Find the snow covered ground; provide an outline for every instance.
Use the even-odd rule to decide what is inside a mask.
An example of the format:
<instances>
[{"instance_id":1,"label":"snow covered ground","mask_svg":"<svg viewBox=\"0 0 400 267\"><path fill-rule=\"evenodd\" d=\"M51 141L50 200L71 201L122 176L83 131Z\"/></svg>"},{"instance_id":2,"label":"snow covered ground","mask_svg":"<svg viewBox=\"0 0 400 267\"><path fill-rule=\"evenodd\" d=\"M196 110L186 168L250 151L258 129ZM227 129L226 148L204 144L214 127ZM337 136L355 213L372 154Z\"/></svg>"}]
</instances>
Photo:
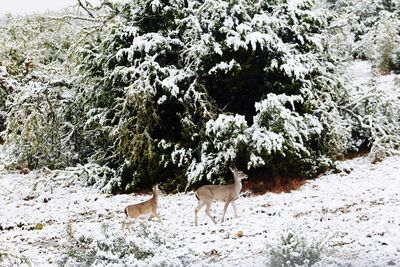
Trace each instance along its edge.
<instances>
[{"instance_id":1,"label":"snow covered ground","mask_svg":"<svg viewBox=\"0 0 400 267\"><path fill-rule=\"evenodd\" d=\"M24 259L34 266L53 266L60 264L59 260L72 252L68 250L67 224L75 232L76 236L91 236L95 238L105 234L100 230L105 225L110 228L111 236L121 236L151 250L158 250L153 255L142 260L138 264L159 266L163 263L168 262L167 266L177 265L254 266L268 266L270 249L279 247L280 237L290 230L310 243L325 241L327 250L323 252L322 265L339 266L400 266L400 157L393 157L372 165L367 158L362 157L343 162L344 169L350 170L350 173L329 174L308 182L297 191L278 194L268 193L261 196L254 196L244 193L237 202L239 218L234 218L232 208L228 209L226 222L215 225L204 215L204 210L199 213L199 227L194 226L194 209L197 201L193 193L161 196L159 210L164 222L164 227L156 221L148 222L143 219L133 224L131 234L121 226L124 219L123 209L127 204L141 201L149 197L141 195L121 195L113 196L95 193L93 189L81 187L61 180L48 182L49 177L39 172L32 172L27 175L22 175L15 173L3 173L0 177L0 254L6 252L20 259L22 265ZM223 204L214 204L212 214L220 221L222 214ZM160 242L146 243L146 238L152 239L151 235ZM64 264L71 265L67 259ZM143 239L143 231L146 235Z\"/></svg>"}]
</instances>

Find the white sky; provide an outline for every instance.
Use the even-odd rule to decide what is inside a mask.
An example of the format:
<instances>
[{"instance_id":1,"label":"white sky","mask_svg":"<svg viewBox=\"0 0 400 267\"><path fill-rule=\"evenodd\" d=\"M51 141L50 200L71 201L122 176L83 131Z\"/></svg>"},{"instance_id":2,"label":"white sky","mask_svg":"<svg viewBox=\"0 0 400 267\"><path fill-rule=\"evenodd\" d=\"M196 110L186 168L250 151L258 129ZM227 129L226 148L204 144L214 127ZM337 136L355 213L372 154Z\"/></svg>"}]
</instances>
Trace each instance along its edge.
<instances>
[{"instance_id":1,"label":"white sky","mask_svg":"<svg viewBox=\"0 0 400 267\"><path fill-rule=\"evenodd\" d=\"M0 16L4 15L4 14L9 12L16 15L23 15L46 11L48 10L55 11L75 4L78 2L75 0L0 0Z\"/></svg>"}]
</instances>

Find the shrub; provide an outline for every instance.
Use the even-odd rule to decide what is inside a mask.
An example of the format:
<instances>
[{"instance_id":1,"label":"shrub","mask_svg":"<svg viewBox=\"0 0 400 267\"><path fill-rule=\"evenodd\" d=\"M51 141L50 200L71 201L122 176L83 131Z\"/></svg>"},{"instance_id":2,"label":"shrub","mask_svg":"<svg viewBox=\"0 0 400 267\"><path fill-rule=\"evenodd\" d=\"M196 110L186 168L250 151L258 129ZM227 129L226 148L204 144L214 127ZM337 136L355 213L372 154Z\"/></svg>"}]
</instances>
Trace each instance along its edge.
<instances>
[{"instance_id":1,"label":"shrub","mask_svg":"<svg viewBox=\"0 0 400 267\"><path fill-rule=\"evenodd\" d=\"M68 109L67 104L69 100L66 93L65 88L47 86L40 83L32 83L21 88L14 96L13 102L8 112L7 127L5 131L7 139L13 143L15 149L13 152L17 158L16 160L17 164L26 164L31 168L36 168L46 166L50 168L61 168L74 163L75 158L74 148L75 144L71 143L74 131L74 126L68 122L67 113L65 109Z\"/></svg>"},{"instance_id":2,"label":"shrub","mask_svg":"<svg viewBox=\"0 0 400 267\"><path fill-rule=\"evenodd\" d=\"M279 244L273 247L270 247L269 253L270 253L268 266L275 267L294 267L305 266L309 267L314 266L321 261L327 252L326 243L325 241L307 241L305 237L300 236L296 233L290 230L281 235Z\"/></svg>"},{"instance_id":3,"label":"shrub","mask_svg":"<svg viewBox=\"0 0 400 267\"><path fill-rule=\"evenodd\" d=\"M388 0L365 0L356 2L347 0L339 0L329 6L338 13L337 22L334 23L337 30L344 31L346 36L350 36L346 42L351 44L347 47L355 58L367 59L373 62L374 66L382 73L386 74L392 71L399 71L396 57L397 49L400 43L400 35L398 30L400 25L400 5L398 1Z\"/></svg>"},{"instance_id":4,"label":"shrub","mask_svg":"<svg viewBox=\"0 0 400 267\"><path fill-rule=\"evenodd\" d=\"M85 154L80 151L87 151L85 146L81 145L85 139L82 135L78 136L79 132L76 121L79 117L79 110L71 100L75 97L71 87L72 77L66 74L71 72L68 64L72 62L74 47L78 45L81 35L77 34L83 25L79 22L62 19L48 19L61 14L47 13L40 15L33 15L25 17L14 17L8 14L0 20L0 41L1 45L0 51L0 131L5 130L2 134L9 144L12 144L13 156L15 165L27 165L31 168L38 168L44 166L52 168L62 168L76 163L78 158L85 162ZM70 11L64 11L63 15Z\"/></svg>"},{"instance_id":5,"label":"shrub","mask_svg":"<svg viewBox=\"0 0 400 267\"><path fill-rule=\"evenodd\" d=\"M372 78L369 85L355 88L351 91L350 101L341 107L342 111L354 122L351 124L353 136L352 140L357 143L350 144L356 149L364 144L371 149L369 156L372 161L379 161L386 157L400 154L400 100L392 97L385 92L385 88L377 88L376 74Z\"/></svg>"},{"instance_id":6,"label":"shrub","mask_svg":"<svg viewBox=\"0 0 400 267\"><path fill-rule=\"evenodd\" d=\"M58 265L63 266L79 266L83 265L88 266L147 266L153 264L158 264L161 266L182 266L181 260L168 252L174 246L167 243L165 238L155 229L143 222L135 223L133 228L133 232L127 235L123 231L120 224L115 221L113 223L97 225L92 224L81 234L72 228L72 224L68 224L67 229L67 236L62 245L62 255ZM83 230L81 226L79 230Z\"/></svg>"},{"instance_id":7,"label":"shrub","mask_svg":"<svg viewBox=\"0 0 400 267\"><path fill-rule=\"evenodd\" d=\"M2 250L0 250L0 265L4 267L19 266L23 267L28 266L32 266L32 265L28 259L26 257L12 253L8 251Z\"/></svg>"},{"instance_id":8,"label":"shrub","mask_svg":"<svg viewBox=\"0 0 400 267\"><path fill-rule=\"evenodd\" d=\"M40 15L34 15L23 17L15 16L8 14L0 19L0 26L1 30L0 37L0 42L2 45L0 48L0 64L6 67L8 72L12 77L25 84L27 80L52 76L53 79L59 79L59 74L63 72L63 68L67 63L71 53L69 53L70 48L74 46L77 36L76 34L81 25L78 21L71 22L66 20L55 20L45 18L60 15L56 13L48 13ZM62 14L68 13L68 11L64 11Z\"/></svg>"},{"instance_id":9,"label":"shrub","mask_svg":"<svg viewBox=\"0 0 400 267\"><path fill-rule=\"evenodd\" d=\"M66 181L70 184L77 184L81 186L92 186L101 192L106 193L113 193L113 188L117 188L119 186L115 184L119 182L116 174L114 170L107 167L92 163L88 163L83 165L78 164L77 166L73 167L68 167L62 170L53 171L51 179ZM46 184L43 181L42 184Z\"/></svg>"}]
</instances>

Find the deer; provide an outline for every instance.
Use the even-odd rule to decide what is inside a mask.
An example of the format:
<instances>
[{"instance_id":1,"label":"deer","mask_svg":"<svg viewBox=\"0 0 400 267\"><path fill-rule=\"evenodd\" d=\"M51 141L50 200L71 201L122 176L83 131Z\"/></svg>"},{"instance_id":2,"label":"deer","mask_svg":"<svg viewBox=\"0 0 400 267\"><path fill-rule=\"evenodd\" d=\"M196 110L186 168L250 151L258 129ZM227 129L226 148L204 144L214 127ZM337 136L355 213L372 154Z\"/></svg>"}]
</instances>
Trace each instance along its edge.
<instances>
[{"instance_id":1,"label":"deer","mask_svg":"<svg viewBox=\"0 0 400 267\"><path fill-rule=\"evenodd\" d=\"M238 218L235 202L242 188L241 180L249 178L248 176L241 171L235 167L233 168L229 167L229 168L233 174L234 180L234 184L222 185L205 185L199 188L195 191L195 195L198 200L198 205L195 209L195 224L197 227L197 215L200 209L204 206L206 206L205 214L210 217L212 221L216 224L216 222L210 214L210 210L211 206L214 201L222 201L225 203L224 210L222 218L222 222L224 222L225 214L230 203L234 210L235 218Z\"/></svg>"},{"instance_id":2,"label":"deer","mask_svg":"<svg viewBox=\"0 0 400 267\"><path fill-rule=\"evenodd\" d=\"M157 211L158 205L158 197L161 193L161 191L158 187L158 185L154 185L152 189L153 189L153 193L152 198L146 201L139 203L131 205L129 205L125 207L124 212L126 216L126 220L130 218L132 218L136 219L139 217L143 217L149 215L148 219L150 222L155 216L162 225L163 225L163 223ZM125 224L125 227L129 228L131 224L130 222L129 224Z\"/></svg>"}]
</instances>

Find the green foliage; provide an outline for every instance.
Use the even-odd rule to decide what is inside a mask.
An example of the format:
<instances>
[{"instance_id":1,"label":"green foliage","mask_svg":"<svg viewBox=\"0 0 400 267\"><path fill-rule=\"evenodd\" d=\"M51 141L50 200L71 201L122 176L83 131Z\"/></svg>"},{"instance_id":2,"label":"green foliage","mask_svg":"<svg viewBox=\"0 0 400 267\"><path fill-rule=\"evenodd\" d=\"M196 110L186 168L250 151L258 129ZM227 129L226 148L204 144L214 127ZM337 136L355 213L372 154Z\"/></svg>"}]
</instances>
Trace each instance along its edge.
<instances>
[{"instance_id":1,"label":"green foliage","mask_svg":"<svg viewBox=\"0 0 400 267\"><path fill-rule=\"evenodd\" d=\"M74 54L75 48L80 45L79 40L83 33L79 31L84 25L79 22L52 18L53 15L58 16L66 14L48 13L41 15L35 15L24 17L15 17L8 15L0 21L0 42L5 45L0 46L0 62L6 71L0 71L0 130L5 130L2 134L10 145L14 158L12 166L28 166L32 168L38 168L44 166L51 168L62 168L75 164L79 161L85 162L91 150L86 137L82 132L83 125L77 122L82 119L82 106L75 98L75 93L72 87L71 66L75 59ZM2 120L7 120L3 125Z\"/></svg>"},{"instance_id":2,"label":"green foliage","mask_svg":"<svg viewBox=\"0 0 400 267\"><path fill-rule=\"evenodd\" d=\"M7 117L7 108L6 106L7 100L12 92L14 91L15 87L14 80L10 78L6 70L6 68L1 66L1 63L0 65L0 132L4 130L5 128L5 124Z\"/></svg>"}]
</instances>

